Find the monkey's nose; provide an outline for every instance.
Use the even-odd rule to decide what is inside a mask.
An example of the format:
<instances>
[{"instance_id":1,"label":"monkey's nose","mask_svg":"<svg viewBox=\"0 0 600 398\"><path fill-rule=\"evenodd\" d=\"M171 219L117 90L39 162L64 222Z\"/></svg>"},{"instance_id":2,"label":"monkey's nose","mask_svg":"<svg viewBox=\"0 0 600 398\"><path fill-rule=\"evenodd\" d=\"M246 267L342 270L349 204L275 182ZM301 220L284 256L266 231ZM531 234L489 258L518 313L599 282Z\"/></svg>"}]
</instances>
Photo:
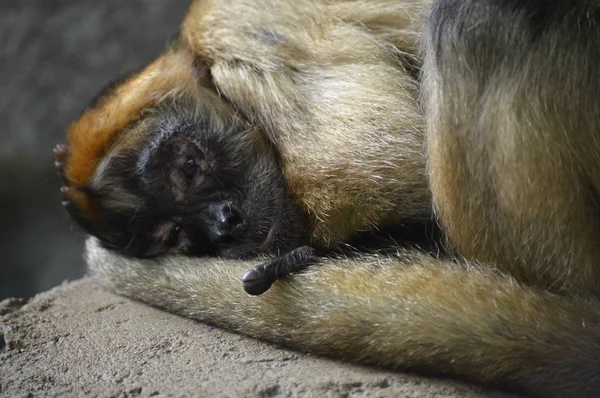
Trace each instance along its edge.
<instances>
[{"instance_id":1,"label":"monkey's nose","mask_svg":"<svg viewBox=\"0 0 600 398\"><path fill-rule=\"evenodd\" d=\"M241 211L229 201L223 201L219 202L213 203L208 206L208 231L213 242L221 242L229 240L233 238L232 235L233 231L243 223L243 217Z\"/></svg>"}]
</instances>

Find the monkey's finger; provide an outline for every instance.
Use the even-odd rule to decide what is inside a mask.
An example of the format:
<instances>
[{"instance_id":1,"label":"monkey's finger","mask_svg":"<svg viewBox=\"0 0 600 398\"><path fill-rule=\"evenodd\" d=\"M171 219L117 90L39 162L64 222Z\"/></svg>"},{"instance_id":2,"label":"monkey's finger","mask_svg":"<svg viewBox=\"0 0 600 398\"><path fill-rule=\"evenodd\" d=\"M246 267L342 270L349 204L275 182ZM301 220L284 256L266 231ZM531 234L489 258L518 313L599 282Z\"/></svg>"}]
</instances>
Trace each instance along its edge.
<instances>
[{"instance_id":1,"label":"monkey's finger","mask_svg":"<svg viewBox=\"0 0 600 398\"><path fill-rule=\"evenodd\" d=\"M73 194L76 189L74 189L68 186L61 186L60 190L61 194L61 202L64 208L71 218L77 222L84 230L90 234L98 236L98 230L90 222L80 210L77 205L73 197Z\"/></svg>"},{"instance_id":2,"label":"monkey's finger","mask_svg":"<svg viewBox=\"0 0 600 398\"><path fill-rule=\"evenodd\" d=\"M61 201L62 205L66 208L70 206L72 202L72 196L71 198L72 193L72 189L70 187L66 186L61 186L60 190L61 196Z\"/></svg>"},{"instance_id":3,"label":"monkey's finger","mask_svg":"<svg viewBox=\"0 0 600 398\"><path fill-rule=\"evenodd\" d=\"M55 160L58 161L62 162L66 159L67 153L67 146L64 144L57 144L53 149L53 151L55 155Z\"/></svg>"},{"instance_id":4,"label":"monkey's finger","mask_svg":"<svg viewBox=\"0 0 600 398\"><path fill-rule=\"evenodd\" d=\"M66 145L62 144L58 144L53 149L55 160L55 167L57 171L63 185L69 185L64 173L65 162L67 157L68 152Z\"/></svg>"},{"instance_id":5,"label":"monkey's finger","mask_svg":"<svg viewBox=\"0 0 600 398\"><path fill-rule=\"evenodd\" d=\"M271 286L275 280L274 278L270 278L265 272L265 268L262 264L255 267L248 271L242 276L242 280L244 289L248 294L253 295L259 295L267 291Z\"/></svg>"},{"instance_id":6,"label":"monkey's finger","mask_svg":"<svg viewBox=\"0 0 600 398\"><path fill-rule=\"evenodd\" d=\"M288 253L280 257L273 259L267 261L254 267L243 275L242 278L244 289L248 294L255 295L259 295L267 291L270 287L277 279L286 277L305 268L314 263L314 249L308 246L304 246L295 249Z\"/></svg>"},{"instance_id":7,"label":"monkey's finger","mask_svg":"<svg viewBox=\"0 0 600 398\"><path fill-rule=\"evenodd\" d=\"M265 265L266 269L265 272L270 275L275 279L283 278L300 271L313 264L314 262L314 249L308 246L304 246L297 248L288 253Z\"/></svg>"}]
</instances>

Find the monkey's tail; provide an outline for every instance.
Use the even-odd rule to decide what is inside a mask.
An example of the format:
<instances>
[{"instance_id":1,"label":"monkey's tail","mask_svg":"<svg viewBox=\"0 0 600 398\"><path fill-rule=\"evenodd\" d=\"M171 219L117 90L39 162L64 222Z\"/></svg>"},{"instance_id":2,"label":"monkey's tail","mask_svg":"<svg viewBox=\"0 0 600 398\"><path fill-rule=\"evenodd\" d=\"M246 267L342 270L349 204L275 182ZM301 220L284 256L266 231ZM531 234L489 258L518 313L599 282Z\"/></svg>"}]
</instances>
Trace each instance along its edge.
<instances>
[{"instance_id":1,"label":"monkey's tail","mask_svg":"<svg viewBox=\"0 0 600 398\"><path fill-rule=\"evenodd\" d=\"M268 292L258 297L248 296L241 287L240 276L257 262L178 257L167 257L145 261L127 259L105 251L90 239L87 249L87 259L91 273L119 293L184 316L235 330L245 334L305 351L395 369L414 369L452 376L541 396L600 396L600 304L596 299L560 296L521 285L512 278L481 266L443 261L416 252L400 252L394 257L367 256L357 259L332 259L285 280L276 282Z\"/></svg>"}]
</instances>

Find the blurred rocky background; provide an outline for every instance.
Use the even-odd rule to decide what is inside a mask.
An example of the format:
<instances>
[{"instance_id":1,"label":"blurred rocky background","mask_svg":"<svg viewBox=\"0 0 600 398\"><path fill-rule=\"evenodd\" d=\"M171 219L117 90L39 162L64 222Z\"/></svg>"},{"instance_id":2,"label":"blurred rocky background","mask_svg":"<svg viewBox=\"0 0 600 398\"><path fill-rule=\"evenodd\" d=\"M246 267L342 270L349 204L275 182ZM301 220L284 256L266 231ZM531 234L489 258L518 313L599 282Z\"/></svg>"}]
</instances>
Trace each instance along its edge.
<instances>
[{"instance_id":1,"label":"blurred rocky background","mask_svg":"<svg viewBox=\"0 0 600 398\"><path fill-rule=\"evenodd\" d=\"M0 0L0 300L6 297L27 297L56 285L67 279L75 279L83 274L82 246L84 235L70 220L62 209L58 192L59 184L54 170L52 150L54 144L64 142L64 134L68 124L84 110L87 103L110 81L121 75L141 67L160 53L175 36L190 0Z\"/></svg>"}]
</instances>

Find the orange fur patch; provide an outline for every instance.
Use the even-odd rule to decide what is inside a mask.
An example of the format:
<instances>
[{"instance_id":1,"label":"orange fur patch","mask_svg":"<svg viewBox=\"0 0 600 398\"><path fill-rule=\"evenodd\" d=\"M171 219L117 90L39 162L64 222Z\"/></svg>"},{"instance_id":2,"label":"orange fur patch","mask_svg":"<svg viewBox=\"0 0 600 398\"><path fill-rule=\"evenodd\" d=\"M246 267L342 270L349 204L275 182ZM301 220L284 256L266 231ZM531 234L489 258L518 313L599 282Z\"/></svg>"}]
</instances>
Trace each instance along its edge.
<instances>
[{"instance_id":1,"label":"orange fur patch","mask_svg":"<svg viewBox=\"0 0 600 398\"><path fill-rule=\"evenodd\" d=\"M185 51L172 49L154 61L141 72L123 83L108 95L100 100L98 105L85 111L83 115L69 127L68 134L69 155L66 164L65 175L74 190L72 198L84 214L93 219L95 211L90 197L80 190L90 183L98 165L105 155L111 144L124 128L141 117L143 111L154 106L167 99L172 99L196 88L192 65L194 61L193 55Z\"/></svg>"}]
</instances>

